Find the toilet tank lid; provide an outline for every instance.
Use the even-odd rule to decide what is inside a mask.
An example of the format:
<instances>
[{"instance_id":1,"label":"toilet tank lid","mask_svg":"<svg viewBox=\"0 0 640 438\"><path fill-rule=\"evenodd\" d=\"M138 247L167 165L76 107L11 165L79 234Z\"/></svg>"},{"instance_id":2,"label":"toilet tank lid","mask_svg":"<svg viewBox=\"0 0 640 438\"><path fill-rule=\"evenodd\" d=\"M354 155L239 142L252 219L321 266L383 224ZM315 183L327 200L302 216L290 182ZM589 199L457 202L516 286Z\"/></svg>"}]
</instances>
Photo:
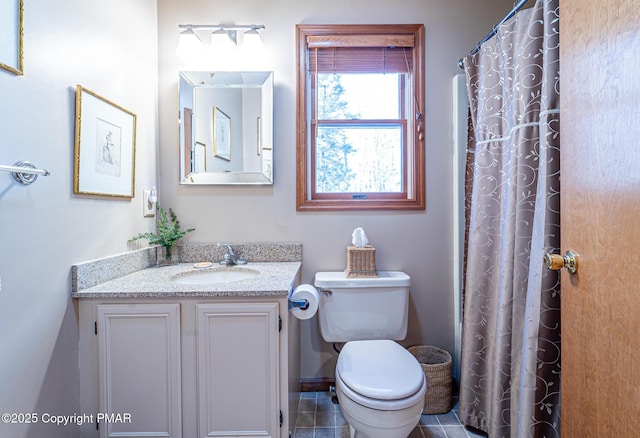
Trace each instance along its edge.
<instances>
[{"instance_id":1,"label":"toilet tank lid","mask_svg":"<svg viewBox=\"0 0 640 438\"><path fill-rule=\"evenodd\" d=\"M403 272L397 271L378 271L378 277L346 277L345 271L337 271L333 272L319 272L315 274L314 286L328 289L333 288L364 288L387 287L406 287L411 285L411 279L409 275Z\"/></svg>"}]
</instances>

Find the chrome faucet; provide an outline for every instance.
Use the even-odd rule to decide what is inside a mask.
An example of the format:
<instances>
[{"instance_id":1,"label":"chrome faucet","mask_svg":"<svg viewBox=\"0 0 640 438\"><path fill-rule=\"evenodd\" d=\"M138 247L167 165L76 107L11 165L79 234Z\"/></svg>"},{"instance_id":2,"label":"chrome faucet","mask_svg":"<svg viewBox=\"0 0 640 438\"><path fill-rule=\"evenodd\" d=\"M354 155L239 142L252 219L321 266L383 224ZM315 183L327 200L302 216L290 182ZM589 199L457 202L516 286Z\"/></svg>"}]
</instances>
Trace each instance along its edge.
<instances>
[{"instance_id":1,"label":"chrome faucet","mask_svg":"<svg viewBox=\"0 0 640 438\"><path fill-rule=\"evenodd\" d=\"M234 252L231 244L221 243L217 243L217 247L227 247L227 252L224 256L223 260L219 262L222 265L242 265L247 264L247 259L237 257Z\"/></svg>"}]
</instances>

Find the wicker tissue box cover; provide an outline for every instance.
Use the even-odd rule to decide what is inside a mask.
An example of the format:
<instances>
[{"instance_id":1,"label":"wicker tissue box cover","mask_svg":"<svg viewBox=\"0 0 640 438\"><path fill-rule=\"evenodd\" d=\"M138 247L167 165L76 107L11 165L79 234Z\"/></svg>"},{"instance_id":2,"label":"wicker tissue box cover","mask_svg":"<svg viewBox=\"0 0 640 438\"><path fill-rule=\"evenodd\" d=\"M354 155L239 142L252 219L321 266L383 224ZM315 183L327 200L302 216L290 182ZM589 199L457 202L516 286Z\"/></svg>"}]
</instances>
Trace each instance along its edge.
<instances>
[{"instance_id":1,"label":"wicker tissue box cover","mask_svg":"<svg viewBox=\"0 0 640 438\"><path fill-rule=\"evenodd\" d=\"M345 270L346 277L377 277L378 275L376 268L375 257L375 249L372 245L367 245L363 248L359 248L349 244L347 247L347 267Z\"/></svg>"}]
</instances>

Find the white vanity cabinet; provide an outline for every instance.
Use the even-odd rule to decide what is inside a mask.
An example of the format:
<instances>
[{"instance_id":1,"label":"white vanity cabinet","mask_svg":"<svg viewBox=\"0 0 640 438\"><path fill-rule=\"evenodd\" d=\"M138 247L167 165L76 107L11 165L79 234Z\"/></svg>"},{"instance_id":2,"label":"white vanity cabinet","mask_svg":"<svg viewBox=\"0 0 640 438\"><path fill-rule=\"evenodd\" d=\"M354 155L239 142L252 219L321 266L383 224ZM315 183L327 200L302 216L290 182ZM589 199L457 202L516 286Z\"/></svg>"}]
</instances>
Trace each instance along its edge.
<instances>
[{"instance_id":1,"label":"white vanity cabinet","mask_svg":"<svg viewBox=\"0 0 640 438\"><path fill-rule=\"evenodd\" d=\"M218 303L196 305L197 378L198 386L198 437L222 436L247 437L251 436L278 437L280 426L279 391L279 347L278 324L279 314L278 303Z\"/></svg>"},{"instance_id":2,"label":"white vanity cabinet","mask_svg":"<svg viewBox=\"0 0 640 438\"><path fill-rule=\"evenodd\" d=\"M97 335L98 348L99 414L95 413L95 421L100 423L100 436L105 437L129 437L152 436L179 437L181 432L180 396L181 392L180 317L178 304L104 304L97 306L97 318L93 333Z\"/></svg>"},{"instance_id":3,"label":"white vanity cabinet","mask_svg":"<svg viewBox=\"0 0 640 438\"><path fill-rule=\"evenodd\" d=\"M172 438L241 437L262 437L287 438L296 413L290 402L298 398L296 363L291 357L298 354L297 320L289 318L286 295L266 297L160 298L101 298L79 300L80 342L81 412L87 414L130 414L130 422L100 423L98 430L95 423L81 425L82 437L168 437Z\"/></svg>"}]
</instances>

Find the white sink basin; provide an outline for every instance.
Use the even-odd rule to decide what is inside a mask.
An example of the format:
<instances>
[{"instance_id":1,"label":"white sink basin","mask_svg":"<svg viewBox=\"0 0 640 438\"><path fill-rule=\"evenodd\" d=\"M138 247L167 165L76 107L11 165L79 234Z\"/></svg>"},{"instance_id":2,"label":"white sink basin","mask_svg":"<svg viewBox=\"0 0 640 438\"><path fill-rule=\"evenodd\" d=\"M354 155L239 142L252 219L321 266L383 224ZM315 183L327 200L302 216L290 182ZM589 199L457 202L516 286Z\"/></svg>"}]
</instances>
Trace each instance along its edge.
<instances>
[{"instance_id":1,"label":"white sink basin","mask_svg":"<svg viewBox=\"0 0 640 438\"><path fill-rule=\"evenodd\" d=\"M246 268L220 268L218 269L197 271L193 271L177 274L172 277L172 281L183 284L208 284L223 283L239 281L255 278L260 272L257 270Z\"/></svg>"}]
</instances>

